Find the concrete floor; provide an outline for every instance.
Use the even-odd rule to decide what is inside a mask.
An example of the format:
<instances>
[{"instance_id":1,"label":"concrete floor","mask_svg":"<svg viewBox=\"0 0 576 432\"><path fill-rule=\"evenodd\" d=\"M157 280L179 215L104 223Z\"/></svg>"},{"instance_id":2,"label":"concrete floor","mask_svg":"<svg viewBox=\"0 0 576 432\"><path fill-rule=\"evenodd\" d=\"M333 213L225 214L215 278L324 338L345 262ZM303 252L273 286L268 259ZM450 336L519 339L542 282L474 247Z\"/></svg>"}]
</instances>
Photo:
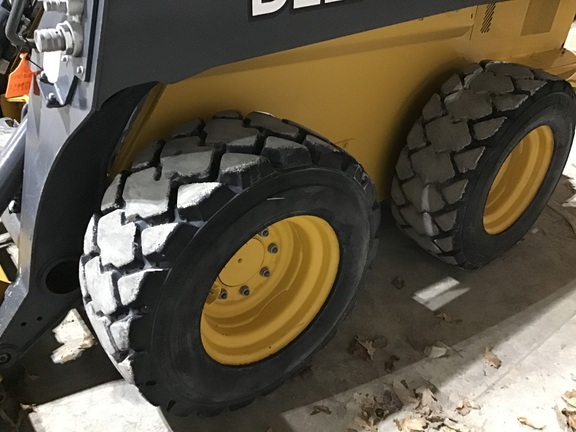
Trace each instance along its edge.
<instances>
[{"instance_id":1,"label":"concrete floor","mask_svg":"<svg viewBox=\"0 0 576 432\"><path fill-rule=\"evenodd\" d=\"M76 361L65 365L51 365L48 353L58 345L47 336L26 356L28 378L19 395L22 402L38 404L30 419L36 432L117 431L268 431L336 431L354 427L359 408L352 397L356 391L379 395L396 379L406 379L413 388L424 380L437 387L445 400L445 410L457 418L451 410L464 397L472 398L482 405L482 409L459 419L476 430L506 432L528 430L517 422L517 416L536 414L547 422L549 431L561 430L553 409L561 394L576 387L575 343L573 337L576 325L576 234L566 218L576 217L576 208L562 208L563 216L548 206L530 234L506 255L481 270L468 272L441 263L419 249L395 229L388 211L384 210L380 248L366 287L360 296L357 306L332 342L316 356L311 369L287 383L279 390L239 411L225 412L214 418L175 418L164 414L144 401L135 389L120 380L98 345ZM356 335L378 339L373 362L348 353L347 348ZM458 353L446 358L428 359L422 350L439 340L454 348ZM551 202L562 204L574 194L569 179L563 178ZM491 347L504 363L500 369L491 368L482 361L485 347ZM333 413L310 416L312 405L327 405ZM463 321L451 324L435 317L439 310ZM391 375L385 371L385 364L392 354L399 358ZM396 430L391 418L380 425L380 431ZM399 290L391 282L397 276L406 282Z\"/></svg>"}]
</instances>

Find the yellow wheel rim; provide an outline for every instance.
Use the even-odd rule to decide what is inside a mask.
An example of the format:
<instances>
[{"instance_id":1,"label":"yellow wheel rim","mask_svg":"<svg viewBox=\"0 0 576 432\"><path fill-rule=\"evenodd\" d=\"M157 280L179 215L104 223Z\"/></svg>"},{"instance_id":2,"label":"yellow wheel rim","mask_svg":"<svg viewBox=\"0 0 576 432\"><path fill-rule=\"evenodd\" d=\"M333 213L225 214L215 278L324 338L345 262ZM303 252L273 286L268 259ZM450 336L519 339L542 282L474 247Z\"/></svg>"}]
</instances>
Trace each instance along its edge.
<instances>
[{"instance_id":1,"label":"yellow wheel rim","mask_svg":"<svg viewBox=\"0 0 576 432\"><path fill-rule=\"evenodd\" d=\"M233 365L249 364L265 359L288 345L312 322L329 296L338 272L340 251L337 237L331 226L323 219L313 216L296 216L279 221L253 237L237 251L221 271L213 285L204 307L201 319L201 339L206 352L215 360L222 364Z\"/></svg>"},{"instance_id":2,"label":"yellow wheel rim","mask_svg":"<svg viewBox=\"0 0 576 432\"><path fill-rule=\"evenodd\" d=\"M525 136L505 160L492 185L486 202L483 219L484 227L489 234L499 234L512 226L526 210L536 195L549 169L554 149L554 135L552 129L548 126L542 126L535 129Z\"/></svg>"}]
</instances>

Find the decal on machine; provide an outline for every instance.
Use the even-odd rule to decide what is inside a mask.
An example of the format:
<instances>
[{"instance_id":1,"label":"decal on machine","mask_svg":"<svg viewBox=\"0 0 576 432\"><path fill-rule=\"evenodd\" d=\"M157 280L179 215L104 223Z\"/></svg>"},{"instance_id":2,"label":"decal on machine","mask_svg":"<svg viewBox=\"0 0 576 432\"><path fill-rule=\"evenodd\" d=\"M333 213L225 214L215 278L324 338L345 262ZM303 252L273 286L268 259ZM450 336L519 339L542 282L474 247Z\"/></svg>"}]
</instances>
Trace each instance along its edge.
<instances>
[{"instance_id":1,"label":"decal on machine","mask_svg":"<svg viewBox=\"0 0 576 432\"><path fill-rule=\"evenodd\" d=\"M283 8L290 0L252 0L252 16L259 16L271 14L276 12ZM292 0L294 9L300 9L344 1L346 0Z\"/></svg>"}]
</instances>

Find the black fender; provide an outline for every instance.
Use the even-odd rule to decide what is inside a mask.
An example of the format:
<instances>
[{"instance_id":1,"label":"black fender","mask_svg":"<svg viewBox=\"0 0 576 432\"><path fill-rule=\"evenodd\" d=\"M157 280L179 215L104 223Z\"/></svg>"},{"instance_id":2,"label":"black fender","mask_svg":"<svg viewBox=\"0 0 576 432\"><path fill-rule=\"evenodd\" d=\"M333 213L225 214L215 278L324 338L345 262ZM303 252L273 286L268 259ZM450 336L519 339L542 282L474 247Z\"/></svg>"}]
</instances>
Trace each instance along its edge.
<instances>
[{"instance_id":1,"label":"black fender","mask_svg":"<svg viewBox=\"0 0 576 432\"><path fill-rule=\"evenodd\" d=\"M8 289L0 309L0 370L9 367L26 351L39 336L54 325L80 298L78 274L78 260L82 250L83 235L90 217L98 208L107 183L107 174L113 152L129 120L140 102L155 84L149 83L122 90L108 99L99 110L84 109L76 96L70 106L57 109L46 108L40 96L33 96L27 116L27 122L21 221L19 240L19 276ZM77 95L83 95L80 88Z\"/></svg>"},{"instance_id":2,"label":"black fender","mask_svg":"<svg viewBox=\"0 0 576 432\"><path fill-rule=\"evenodd\" d=\"M123 88L145 82L158 81L166 84L174 83L214 67L294 48L456 10L505 0L342 0L328 3L324 1L306 2L312 6L296 8L296 0L274 0L281 7L272 13L254 16L254 4L271 2L267 0L230 0L215 2L211 0L172 0L169 4L156 0L120 1L103 0L99 3L96 22L102 22L102 28L95 40L94 52L102 53L98 59L98 87L96 96L97 104Z\"/></svg>"}]
</instances>

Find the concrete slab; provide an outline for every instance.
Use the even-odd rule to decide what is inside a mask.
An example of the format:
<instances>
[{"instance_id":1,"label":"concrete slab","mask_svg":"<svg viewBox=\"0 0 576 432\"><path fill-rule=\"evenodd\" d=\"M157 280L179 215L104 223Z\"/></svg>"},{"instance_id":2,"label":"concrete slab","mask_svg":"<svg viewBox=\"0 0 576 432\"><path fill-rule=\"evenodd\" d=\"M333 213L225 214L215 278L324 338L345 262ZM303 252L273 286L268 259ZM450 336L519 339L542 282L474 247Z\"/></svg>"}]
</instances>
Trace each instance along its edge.
<instances>
[{"instance_id":1,"label":"concrete slab","mask_svg":"<svg viewBox=\"0 0 576 432\"><path fill-rule=\"evenodd\" d=\"M574 343L569 331L576 308L576 235L565 218L548 207L531 232L509 253L480 271L469 272L445 265L423 252L395 229L388 211L384 211L380 248L366 287L355 309L326 349L318 354L309 370L284 385L281 389L243 409L206 419L193 416L185 419L165 415L145 402L134 389L121 381L112 381L95 387L83 386L81 382L102 382L118 377L106 367L99 369L90 367L88 358L101 355L96 351L69 364L54 368L39 348L27 358L28 372L37 377L22 390L21 401L40 404L30 418L37 432L98 431L235 431L313 431L344 430L353 426L358 407L352 397L355 392L381 393L396 379L401 378L415 386L424 379L436 386L447 400L446 409L450 410L464 397L475 399L485 406L481 412L471 414L465 419L479 430L495 432L516 430L516 416L534 412L532 405L551 407L562 393L572 387ZM380 338L373 362L348 353L347 346L356 335ZM422 351L439 339L459 352L447 358L428 360ZM484 365L482 357L486 347L492 347L504 364L498 371ZM560 205L572 196L572 189L567 179L562 180L552 200ZM309 415L315 403L329 406L333 414ZM387 373L385 362L393 355L399 357L394 374ZM463 321L452 324L434 317L440 311ZM390 420L382 424L380 431L396 430ZM405 281L402 289L396 288L392 282L396 277ZM521 398L515 396L523 389L531 391Z\"/></svg>"}]
</instances>

